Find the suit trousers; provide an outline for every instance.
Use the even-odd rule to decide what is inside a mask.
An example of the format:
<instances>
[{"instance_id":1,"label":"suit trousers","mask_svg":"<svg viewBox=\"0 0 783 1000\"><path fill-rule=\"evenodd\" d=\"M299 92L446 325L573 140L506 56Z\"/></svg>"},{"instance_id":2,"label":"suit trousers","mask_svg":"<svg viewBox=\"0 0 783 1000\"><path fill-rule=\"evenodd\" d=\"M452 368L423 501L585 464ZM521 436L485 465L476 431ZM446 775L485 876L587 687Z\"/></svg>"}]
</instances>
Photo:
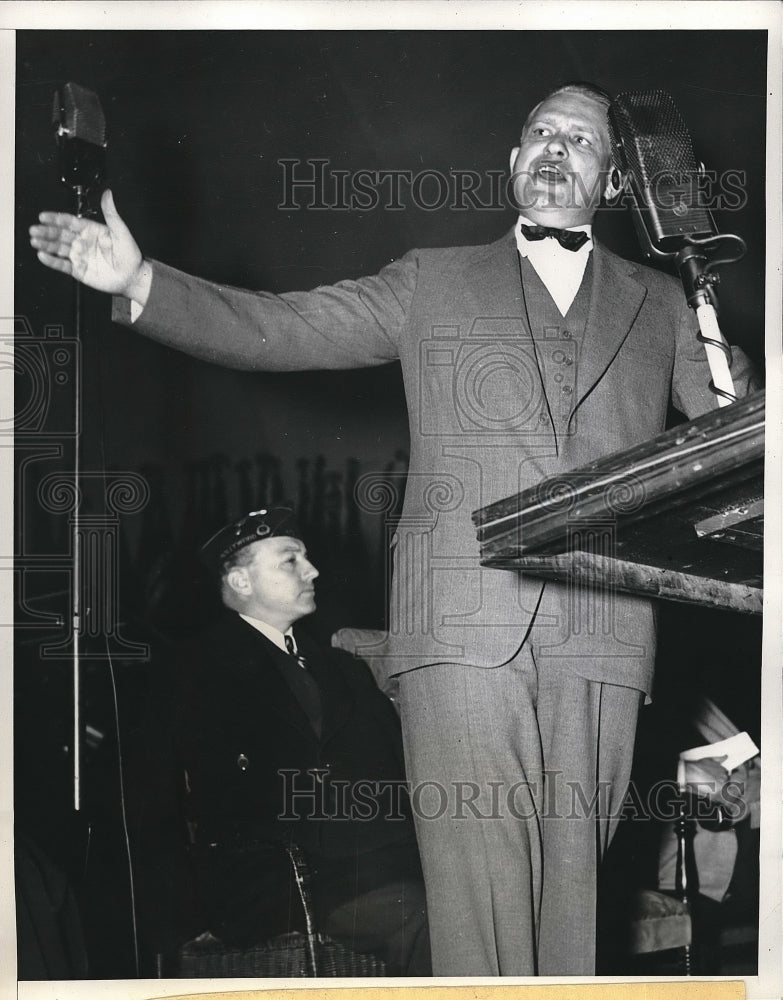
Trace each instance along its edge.
<instances>
[{"instance_id":1,"label":"suit trousers","mask_svg":"<svg viewBox=\"0 0 783 1000\"><path fill-rule=\"evenodd\" d=\"M434 976L468 976L593 975L595 969L597 877L599 864L617 824L630 777L637 717L643 694L635 689L583 679L553 658L536 657L532 634L510 662L495 668L443 663L412 670L400 676L400 699L407 764L426 887Z\"/></svg>"}]
</instances>

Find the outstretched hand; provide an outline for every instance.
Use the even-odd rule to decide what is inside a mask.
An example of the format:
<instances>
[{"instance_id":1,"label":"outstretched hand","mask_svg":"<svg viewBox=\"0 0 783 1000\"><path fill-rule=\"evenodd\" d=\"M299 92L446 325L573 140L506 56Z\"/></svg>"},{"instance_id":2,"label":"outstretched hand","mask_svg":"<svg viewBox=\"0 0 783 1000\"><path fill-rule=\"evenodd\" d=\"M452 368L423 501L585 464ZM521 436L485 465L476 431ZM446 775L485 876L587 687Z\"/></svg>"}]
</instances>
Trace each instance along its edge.
<instances>
[{"instance_id":1,"label":"outstretched hand","mask_svg":"<svg viewBox=\"0 0 783 1000\"><path fill-rule=\"evenodd\" d=\"M105 292L127 296L145 305L149 290L150 274L132 234L116 210L111 192L107 190L102 194L101 203L105 224L66 213L41 212L38 224L30 227L30 241L39 259L44 265L72 276L89 287Z\"/></svg>"}]
</instances>

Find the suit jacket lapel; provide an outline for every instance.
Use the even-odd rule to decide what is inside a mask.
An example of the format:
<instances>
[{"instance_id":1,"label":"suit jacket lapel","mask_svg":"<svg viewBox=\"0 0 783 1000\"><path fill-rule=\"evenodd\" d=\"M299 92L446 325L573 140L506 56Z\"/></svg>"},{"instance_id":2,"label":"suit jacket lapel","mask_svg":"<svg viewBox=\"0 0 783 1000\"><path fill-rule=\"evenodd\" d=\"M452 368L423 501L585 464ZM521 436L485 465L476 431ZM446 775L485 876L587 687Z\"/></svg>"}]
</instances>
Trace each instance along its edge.
<instances>
[{"instance_id":1,"label":"suit jacket lapel","mask_svg":"<svg viewBox=\"0 0 783 1000\"><path fill-rule=\"evenodd\" d=\"M236 621L230 624L230 633L234 638L234 645L225 661L231 663L230 669L259 691L259 725L263 724L264 716L273 713L313 740L314 734L307 715L291 691L274 659L276 655L288 655L280 650L261 633L236 615Z\"/></svg>"},{"instance_id":2,"label":"suit jacket lapel","mask_svg":"<svg viewBox=\"0 0 783 1000\"><path fill-rule=\"evenodd\" d=\"M502 239L477 249L476 260L471 271L476 279L463 287L466 298L473 299L466 314L481 318L491 318L495 321L505 320L508 325L499 331L499 336L508 335L530 339L531 335L523 318L524 314L517 249L512 229Z\"/></svg>"},{"instance_id":3,"label":"suit jacket lapel","mask_svg":"<svg viewBox=\"0 0 783 1000\"><path fill-rule=\"evenodd\" d=\"M466 287L473 302L468 301L469 312L477 318L488 319L496 325L496 335L499 340L507 339L527 345L526 352L535 362L538 387L542 401L550 415L550 429L554 435L554 427L538 350L526 316L526 309L521 281L519 255L513 228L502 239L480 248L472 273L476 277Z\"/></svg>"},{"instance_id":4,"label":"suit jacket lapel","mask_svg":"<svg viewBox=\"0 0 783 1000\"><path fill-rule=\"evenodd\" d=\"M609 254L600 244L596 244L593 253L593 284L578 373L576 399L572 414L591 391L611 363L629 332L646 296L647 288L630 276L637 270L635 265Z\"/></svg>"},{"instance_id":5,"label":"suit jacket lapel","mask_svg":"<svg viewBox=\"0 0 783 1000\"><path fill-rule=\"evenodd\" d=\"M313 642L307 634L295 630L296 640L301 653L305 656L311 673L318 683L321 695L322 717L322 742L324 742L347 723L353 712L354 698L350 688L339 669L330 662L328 653Z\"/></svg>"}]
</instances>

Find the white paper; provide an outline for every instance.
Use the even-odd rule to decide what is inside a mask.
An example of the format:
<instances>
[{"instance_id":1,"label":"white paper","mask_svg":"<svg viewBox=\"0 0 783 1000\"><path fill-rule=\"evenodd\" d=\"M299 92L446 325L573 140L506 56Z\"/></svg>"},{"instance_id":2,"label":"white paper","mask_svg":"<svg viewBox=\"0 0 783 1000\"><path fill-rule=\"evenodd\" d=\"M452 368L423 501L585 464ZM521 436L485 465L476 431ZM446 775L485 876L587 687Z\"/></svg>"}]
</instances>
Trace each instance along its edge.
<instances>
[{"instance_id":1,"label":"white paper","mask_svg":"<svg viewBox=\"0 0 783 1000\"><path fill-rule=\"evenodd\" d=\"M756 756L760 751L748 734L744 731L721 741L685 750L680 753L680 760L686 762L693 762L708 758L718 758L726 756L724 760L718 761L728 774L737 767Z\"/></svg>"}]
</instances>

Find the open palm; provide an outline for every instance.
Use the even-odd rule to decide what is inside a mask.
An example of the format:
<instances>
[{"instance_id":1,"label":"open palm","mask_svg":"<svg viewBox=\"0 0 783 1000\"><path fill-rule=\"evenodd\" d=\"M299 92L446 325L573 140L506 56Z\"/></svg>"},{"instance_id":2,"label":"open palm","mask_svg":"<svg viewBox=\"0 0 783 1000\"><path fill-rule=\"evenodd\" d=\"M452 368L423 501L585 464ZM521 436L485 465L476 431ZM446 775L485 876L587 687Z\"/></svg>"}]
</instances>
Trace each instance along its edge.
<instances>
[{"instance_id":1,"label":"open palm","mask_svg":"<svg viewBox=\"0 0 783 1000\"><path fill-rule=\"evenodd\" d=\"M30 241L41 262L51 268L70 275L92 288L113 294L127 294L142 263L142 255L132 235L116 210L111 192L107 190L102 196L101 205L106 220L105 224L63 213L44 212L39 215L39 224L30 227Z\"/></svg>"}]
</instances>

